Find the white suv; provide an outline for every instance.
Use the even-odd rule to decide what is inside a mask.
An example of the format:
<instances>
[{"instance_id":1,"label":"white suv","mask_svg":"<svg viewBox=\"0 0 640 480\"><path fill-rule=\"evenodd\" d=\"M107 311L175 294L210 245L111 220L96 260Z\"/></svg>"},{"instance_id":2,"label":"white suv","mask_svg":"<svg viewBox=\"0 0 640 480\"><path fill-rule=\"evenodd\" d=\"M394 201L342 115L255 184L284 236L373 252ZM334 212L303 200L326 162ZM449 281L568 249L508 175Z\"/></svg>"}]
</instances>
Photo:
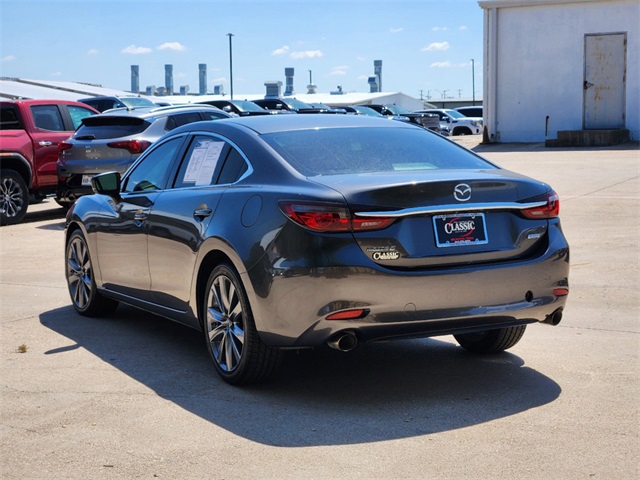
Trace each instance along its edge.
<instances>
[{"instance_id":1,"label":"white suv","mask_svg":"<svg viewBox=\"0 0 640 480\"><path fill-rule=\"evenodd\" d=\"M480 134L482 131L482 118L476 118L466 117L458 111L450 109L431 109L429 110L421 110L420 113L435 113L439 115L441 128L444 131L449 131L451 136L462 135L467 135Z\"/></svg>"}]
</instances>

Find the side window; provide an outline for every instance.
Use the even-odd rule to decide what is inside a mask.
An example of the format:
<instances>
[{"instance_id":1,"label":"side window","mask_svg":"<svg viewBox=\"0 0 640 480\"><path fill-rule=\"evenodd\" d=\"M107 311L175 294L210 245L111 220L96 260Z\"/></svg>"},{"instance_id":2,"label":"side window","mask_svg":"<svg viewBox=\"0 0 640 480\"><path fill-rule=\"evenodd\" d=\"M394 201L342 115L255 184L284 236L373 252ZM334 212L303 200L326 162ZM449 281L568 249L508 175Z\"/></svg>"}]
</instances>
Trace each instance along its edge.
<instances>
[{"instance_id":1,"label":"side window","mask_svg":"<svg viewBox=\"0 0 640 480\"><path fill-rule=\"evenodd\" d=\"M135 168L127 178L122 192L134 192L159 190L164 189L174 160L179 151L185 137L176 137L160 145L148 154Z\"/></svg>"},{"instance_id":2,"label":"side window","mask_svg":"<svg viewBox=\"0 0 640 480\"><path fill-rule=\"evenodd\" d=\"M94 115L94 112L82 107L69 105L68 110L70 115L73 123L74 130L77 130L81 124L83 119L89 116Z\"/></svg>"},{"instance_id":3,"label":"side window","mask_svg":"<svg viewBox=\"0 0 640 480\"><path fill-rule=\"evenodd\" d=\"M20 119L20 115L18 114L17 107L13 105L2 105L0 108L0 130L23 129L22 123Z\"/></svg>"},{"instance_id":4,"label":"side window","mask_svg":"<svg viewBox=\"0 0 640 480\"><path fill-rule=\"evenodd\" d=\"M214 183L214 176L220 159L224 159L229 148L226 142L218 138L202 135L198 135L193 138L178 172L174 187L178 188L211 185Z\"/></svg>"},{"instance_id":5,"label":"side window","mask_svg":"<svg viewBox=\"0 0 640 480\"><path fill-rule=\"evenodd\" d=\"M203 120L202 119L197 111L190 113L185 113L181 114L173 115L168 118L165 126L165 130L169 131L174 129L180 126L195 122Z\"/></svg>"},{"instance_id":6,"label":"side window","mask_svg":"<svg viewBox=\"0 0 640 480\"><path fill-rule=\"evenodd\" d=\"M201 112L204 120L216 120L221 119L228 118L228 116L217 112L205 111L206 112Z\"/></svg>"},{"instance_id":7,"label":"side window","mask_svg":"<svg viewBox=\"0 0 640 480\"><path fill-rule=\"evenodd\" d=\"M31 109L36 127L43 130L54 131L66 131L60 111L56 105L32 105Z\"/></svg>"},{"instance_id":8,"label":"side window","mask_svg":"<svg viewBox=\"0 0 640 480\"><path fill-rule=\"evenodd\" d=\"M248 169L247 163L238 151L235 148L231 147L221 171L216 184L228 184L236 182Z\"/></svg>"}]
</instances>

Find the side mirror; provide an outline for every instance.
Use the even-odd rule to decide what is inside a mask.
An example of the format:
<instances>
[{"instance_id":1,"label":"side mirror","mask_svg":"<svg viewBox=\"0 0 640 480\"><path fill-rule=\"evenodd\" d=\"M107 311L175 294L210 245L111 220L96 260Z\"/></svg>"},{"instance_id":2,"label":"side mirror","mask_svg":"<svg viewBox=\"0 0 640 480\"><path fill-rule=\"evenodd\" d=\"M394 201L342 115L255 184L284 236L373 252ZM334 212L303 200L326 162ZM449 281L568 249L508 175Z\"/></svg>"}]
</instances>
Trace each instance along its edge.
<instances>
[{"instance_id":1,"label":"side mirror","mask_svg":"<svg viewBox=\"0 0 640 480\"><path fill-rule=\"evenodd\" d=\"M109 196L118 199L120 198L121 180L121 173L113 171L115 172L108 172L96 175L91 179L92 188L95 193Z\"/></svg>"}]
</instances>

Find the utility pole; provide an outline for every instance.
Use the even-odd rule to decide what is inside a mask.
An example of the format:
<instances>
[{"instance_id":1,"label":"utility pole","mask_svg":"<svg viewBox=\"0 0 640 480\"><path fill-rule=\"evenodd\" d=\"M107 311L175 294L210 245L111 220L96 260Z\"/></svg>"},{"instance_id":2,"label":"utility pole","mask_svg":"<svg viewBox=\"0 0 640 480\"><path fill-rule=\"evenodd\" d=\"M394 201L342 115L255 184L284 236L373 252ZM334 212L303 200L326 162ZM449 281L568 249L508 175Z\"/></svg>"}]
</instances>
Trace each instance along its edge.
<instances>
[{"instance_id":1,"label":"utility pole","mask_svg":"<svg viewBox=\"0 0 640 480\"><path fill-rule=\"evenodd\" d=\"M472 101L472 105L475 106L475 82L474 63L474 59L471 59L472 67L472 92L473 92L472 96L473 100Z\"/></svg>"},{"instance_id":2,"label":"utility pole","mask_svg":"<svg viewBox=\"0 0 640 480\"><path fill-rule=\"evenodd\" d=\"M230 97L232 101L233 99L233 72L232 51L232 37L235 36L231 33L226 34L229 38L229 54L230 76Z\"/></svg>"}]
</instances>

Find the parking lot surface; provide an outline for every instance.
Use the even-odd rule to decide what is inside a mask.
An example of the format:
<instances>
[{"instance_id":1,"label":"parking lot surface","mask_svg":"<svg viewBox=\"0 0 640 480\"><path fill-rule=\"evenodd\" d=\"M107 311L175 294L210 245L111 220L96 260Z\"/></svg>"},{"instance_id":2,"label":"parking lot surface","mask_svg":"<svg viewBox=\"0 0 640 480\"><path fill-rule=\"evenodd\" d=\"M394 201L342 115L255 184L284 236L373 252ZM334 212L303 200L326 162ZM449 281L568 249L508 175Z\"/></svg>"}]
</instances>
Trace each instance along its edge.
<instances>
[{"instance_id":1,"label":"parking lot surface","mask_svg":"<svg viewBox=\"0 0 640 480\"><path fill-rule=\"evenodd\" d=\"M325 348L290 354L272 382L246 388L226 386L213 370L200 333L123 305L111 318L89 319L78 316L70 305L64 276L63 211L51 199L31 207L23 224L0 228L0 421L0 479L172 478L243 479L441 478L508 479L631 479L639 476L640 320L640 151L637 143L608 148L546 149L540 144L480 145L478 136L454 139L502 166L550 183L560 196L562 225L571 247L571 294L560 326L531 325L518 345L502 355L481 357L467 353L449 337L361 345L348 354Z\"/></svg>"}]
</instances>

